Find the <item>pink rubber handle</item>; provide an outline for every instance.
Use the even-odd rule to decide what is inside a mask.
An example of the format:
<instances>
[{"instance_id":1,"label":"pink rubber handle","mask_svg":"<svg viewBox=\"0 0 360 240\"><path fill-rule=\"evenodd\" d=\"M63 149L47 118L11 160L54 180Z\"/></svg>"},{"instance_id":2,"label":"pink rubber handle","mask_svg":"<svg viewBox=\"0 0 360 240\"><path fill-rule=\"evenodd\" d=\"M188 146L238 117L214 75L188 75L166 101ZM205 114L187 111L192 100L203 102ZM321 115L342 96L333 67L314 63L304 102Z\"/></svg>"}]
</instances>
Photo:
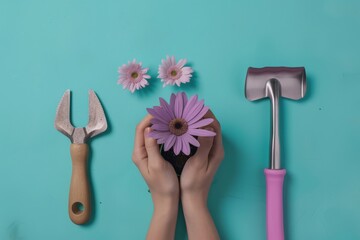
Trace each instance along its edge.
<instances>
[{"instance_id":1,"label":"pink rubber handle","mask_svg":"<svg viewBox=\"0 0 360 240\"><path fill-rule=\"evenodd\" d=\"M269 169L265 169L264 171L266 178L266 211L267 233L267 240L284 240L283 214L283 185L284 177L286 173L286 169L273 170Z\"/></svg>"}]
</instances>

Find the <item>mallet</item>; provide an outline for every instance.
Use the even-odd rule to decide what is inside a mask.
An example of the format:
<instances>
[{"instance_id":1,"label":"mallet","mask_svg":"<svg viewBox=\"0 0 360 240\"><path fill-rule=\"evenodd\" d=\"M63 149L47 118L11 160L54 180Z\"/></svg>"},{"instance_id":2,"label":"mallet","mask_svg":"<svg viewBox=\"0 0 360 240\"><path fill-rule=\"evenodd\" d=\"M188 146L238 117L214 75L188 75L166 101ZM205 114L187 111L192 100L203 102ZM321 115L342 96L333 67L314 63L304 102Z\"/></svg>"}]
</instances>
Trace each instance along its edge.
<instances>
[{"instance_id":1,"label":"mallet","mask_svg":"<svg viewBox=\"0 0 360 240\"><path fill-rule=\"evenodd\" d=\"M251 101L266 98L270 98L271 102L272 114L271 153L270 158L269 169L265 169L266 183L266 211L267 233L267 240L284 240L283 215L283 180L287 170L281 169L280 152L279 117L279 103L280 97L296 100L303 98L306 92L306 75L304 67L276 67L254 68L248 68L245 84L245 94L247 99Z\"/></svg>"}]
</instances>

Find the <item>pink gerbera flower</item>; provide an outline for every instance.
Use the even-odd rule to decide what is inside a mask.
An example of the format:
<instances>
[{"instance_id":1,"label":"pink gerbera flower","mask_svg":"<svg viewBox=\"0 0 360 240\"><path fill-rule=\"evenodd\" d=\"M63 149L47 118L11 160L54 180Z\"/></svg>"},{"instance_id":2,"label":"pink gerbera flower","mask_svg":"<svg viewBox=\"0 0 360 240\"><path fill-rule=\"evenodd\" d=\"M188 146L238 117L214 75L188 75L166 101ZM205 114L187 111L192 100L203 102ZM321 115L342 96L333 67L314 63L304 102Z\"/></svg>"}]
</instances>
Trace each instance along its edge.
<instances>
[{"instance_id":1,"label":"pink gerbera flower","mask_svg":"<svg viewBox=\"0 0 360 240\"><path fill-rule=\"evenodd\" d=\"M149 84L147 80L145 80L150 78L151 77L147 74L148 68L142 68L142 63L136 63L136 62L135 58L131 63L129 60L128 64L125 64L120 67L118 71L120 75L119 77L118 84L122 84L123 85L123 89L128 88L132 93L136 90L138 90L145 87L145 86Z\"/></svg>"},{"instance_id":2,"label":"pink gerbera flower","mask_svg":"<svg viewBox=\"0 0 360 240\"><path fill-rule=\"evenodd\" d=\"M177 64L174 56L169 57L169 56L164 60L162 60L162 64L159 66L158 75L159 73L158 78L160 78L163 83L164 81L163 88L167 85L175 85L180 86L181 83L185 83L189 82L191 77L192 77L193 69L190 67L184 67L187 61L186 59L180 59Z\"/></svg>"},{"instance_id":3,"label":"pink gerbera flower","mask_svg":"<svg viewBox=\"0 0 360 240\"><path fill-rule=\"evenodd\" d=\"M187 95L183 92L171 95L170 103L169 105L163 98L159 98L160 102L160 106L156 106L152 108L148 108L147 111L154 117L151 119L152 127L151 125L152 130L149 135L151 137L157 139L157 144L164 144L164 150L167 151L172 147L176 156L182 151L186 155L190 155L190 144L196 147L200 146L199 141L193 136L216 136L215 132L207 130L201 128L213 122L214 119L208 118L203 119L204 115L208 112L209 108L204 105L204 100L198 101L198 96L194 95L188 100Z\"/></svg>"}]
</instances>

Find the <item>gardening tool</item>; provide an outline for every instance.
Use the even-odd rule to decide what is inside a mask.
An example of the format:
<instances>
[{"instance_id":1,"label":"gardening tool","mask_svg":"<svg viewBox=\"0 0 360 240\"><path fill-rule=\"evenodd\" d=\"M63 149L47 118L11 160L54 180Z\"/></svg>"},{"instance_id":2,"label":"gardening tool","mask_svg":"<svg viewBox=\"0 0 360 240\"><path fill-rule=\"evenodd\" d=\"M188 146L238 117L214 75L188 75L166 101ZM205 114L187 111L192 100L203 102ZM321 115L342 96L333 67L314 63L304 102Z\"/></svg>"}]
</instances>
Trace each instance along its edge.
<instances>
[{"instance_id":1,"label":"gardening tool","mask_svg":"<svg viewBox=\"0 0 360 240\"><path fill-rule=\"evenodd\" d=\"M55 128L66 136L71 140L70 151L72 162L72 173L69 197L68 208L70 219L76 224L84 224L90 219L91 211L91 201L90 203L91 196L87 170L87 161L89 148L86 142L91 138L103 132L107 129L107 121L101 104L94 91L89 90L89 120L87 126L83 128L74 128L70 120L70 90L66 90L57 109L55 121Z\"/></svg>"},{"instance_id":2,"label":"gardening tool","mask_svg":"<svg viewBox=\"0 0 360 240\"><path fill-rule=\"evenodd\" d=\"M254 68L249 67L247 73L245 87L245 94L247 99L252 101L268 97L271 101L272 114L271 151L269 169L265 169L266 183L266 211L267 233L267 240L284 240L283 215L283 183L286 170L281 168L280 155L279 115L279 103L280 97L296 100L303 98L306 92L306 76L304 67L276 67Z\"/></svg>"}]
</instances>

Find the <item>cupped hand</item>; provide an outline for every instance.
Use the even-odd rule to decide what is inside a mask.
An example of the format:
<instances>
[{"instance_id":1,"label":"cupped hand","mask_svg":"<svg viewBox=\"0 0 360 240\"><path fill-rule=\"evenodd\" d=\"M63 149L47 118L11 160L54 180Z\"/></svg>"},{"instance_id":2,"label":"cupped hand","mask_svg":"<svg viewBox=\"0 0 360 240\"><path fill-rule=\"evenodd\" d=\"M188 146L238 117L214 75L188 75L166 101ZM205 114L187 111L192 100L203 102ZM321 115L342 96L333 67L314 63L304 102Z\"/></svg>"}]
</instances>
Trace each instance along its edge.
<instances>
[{"instance_id":1,"label":"cupped hand","mask_svg":"<svg viewBox=\"0 0 360 240\"><path fill-rule=\"evenodd\" d=\"M203 239L212 240L219 240L220 238L213 220L207 205L208 192L215 174L220 164L224 157L224 152L223 148L220 124L212 113L210 110L205 116L207 118L211 117L215 121L208 126L207 129L217 132L215 137L199 137L198 140L200 145L196 152L186 163L180 178L181 198L188 235L189 240Z\"/></svg>"},{"instance_id":2,"label":"cupped hand","mask_svg":"<svg viewBox=\"0 0 360 240\"><path fill-rule=\"evenodd\" d=\"M185 198L199 198L203 201L207 200L208 193L214 176L220 164L224 157L224 151L222 141L221 128L219 123L213 113L209 110L207 114L203 117L208 118L213 118L214 120L210 125L204 128L216 132L216 136L212 137L199 137L198 139L200 146L197 151L186 163L182 172L180 180L181 196L184 203Z\"/></svg>"},{"instance_id":3,"label":"cupped hand","mask_svg":"<svg viewBox=\"0 0 360 240\"><path fill-rule=\"evenodd\" d=\"M154 206L154 211L146 239L151 240L165 240L174 239L177 216L178 212L179 192L179 183L178 178L171 164L163 159L160 153L159 147L155 139L148 137L150 130L150 122L152 115L148 115L136 126L135 144L132 158L146 182L150 190Z\"/></svg>"},{"instance_id":4,"label":"cupped hand","mask_svg":"<svg viewBox=\"0 0 360 240\"><path fill-rule=\"evenodd\" d=\"M148 186L153 197L170 197L174 198L179 197L179 183L178 178L175 171L170 163L164 160L160 153L159 145L157 144L156 140L147 136L151 130L150 125L151 125L150 121L152 117L151 115L147 115L137 126L136 129L134 149L132 158L145 180Z\"/></svg>"}]
</instances>

